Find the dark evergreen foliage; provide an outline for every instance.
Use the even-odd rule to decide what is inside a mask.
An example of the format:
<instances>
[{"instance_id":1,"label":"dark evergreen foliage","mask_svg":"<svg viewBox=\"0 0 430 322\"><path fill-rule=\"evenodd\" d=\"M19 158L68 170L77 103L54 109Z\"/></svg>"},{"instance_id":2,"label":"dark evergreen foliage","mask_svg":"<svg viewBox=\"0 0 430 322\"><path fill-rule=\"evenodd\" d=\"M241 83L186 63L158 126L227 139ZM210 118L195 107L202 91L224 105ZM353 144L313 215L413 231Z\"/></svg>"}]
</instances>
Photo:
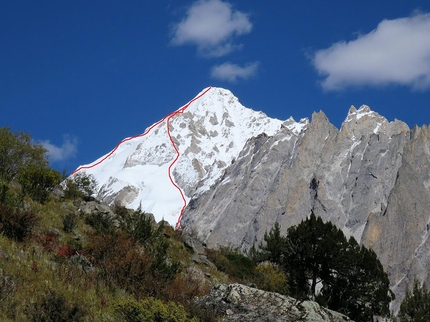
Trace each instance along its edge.
<instances>
[{"instance_id":1,"label":"dark evergreen foliage","mask_svg":"<svg viewBox=\"0 0 430 322\"><path fill-rule=\"evenodd\" d=\"M95 212L95 213L90 214L85 217L85 223L95 229L95 231L102 235L114 233L115 229L113 219L109 214L107 214L99 212Z\"/></svg>"},{"instance_id":2,"label":"dark evergreen foliage","mask_svg":"<svg viewBox=\"0 0 430 322\"><path fill-rule=\"evenodd\" d=\"M281 235L280 228L280 224L277 222L275 222L274 226L269 233L265 232L264 239L266 243L264 249L267 255L264 259L276 263L280 264L284 263L286 251L286 240Z\"/></svg>"},{"instance_id":3,"label":"dark evergreen foliage","mask_svg":"<svg viewBox=\"0 0 430 322\"><path fill-rule=\"evenodd\" d=\"M85 310L78 306L68 303L65 297L51 290L48 290L44 297L40 301L33 304L29 306L26 310L26 314L31 322L77 322L82 321L86 314Z\"/></svg>"},{"instance_id":4,"label":"dark evergreen foliage","mask_svg":"<svg viewBox=\"0 0 430 322\"><path fill-rule=\"evenodd\" d=\"M66 215L62 216L63 230L68 233L71 233L76 227L78 223L78 216L74 213L67 213Z\"/></svg>"},{"instance_id":5,"label":"dark evergreen foliage","mask_svg":"<svg viewBox=\"0 0 430 322\"><path fill-rule=\"evenodd\" d=\"M11 207L6 205L0 205L0 232L9 238L20 242L30 235L34 227L38 222L38 218L35 213L30 210L21 210L15 207Z\"/></svg>"},{"instance_id":6,"label":"dark evergreen foliage","mask_svg":"<svg viewBox=\"0 0 430 322\"><path fill-rule=\"evenodd\" d=\"M210 261L213 262L220 271L224 272L230 276L237 282L241 282L246 283L250 281L254 280L256 274L255 272L256 262L250 258L241 253L237 250L229 248L222 248L218 250L212 249L206 249L206 253Z\"/></svg>"},{"instance_id":7,"label":"dark evergreen foliage","mask_svg":"<svg viewBox=\"0 0 430 322\"><path fill-rule=\"evenodd\" d=\"M402 302L398 316L400 322L426 322L430 321L430 295L428 289L424 283L421 287L416 279L412 291L408 290L405 298Z\"/></svg>"},{"instance_id":8,"label":"dark evergreen foliage","mask_svg":"<svg viewBox=\"0 0 430 322\"><path fill-rule=\"evenodd\" d=\"M120 211L122 219L120 225L121 229L123 229L129 236L134 238L138 242L143 245L152 239L158 236L164 228L162 224L160 225L159 229L155 230L153 228L154 220L147 214L138 209L139 210L126 212Z\"/></svg>"},{"instance_id":9,"label":"dark evergreen foliage","mask_svg":"<svg viewBox=\"0 0 430 322\"><path fill-rule=\"evenodd\" d=\"M291 295L301 299L312 299L329 308L345 314L357 321L370 321L374 315L389 316L389 304L394 297L389 288L389 280L374 252L359 245L354 238L347 239L342 231L329 222L325 223L312 213L310 217L296 226L290 227L286 236L280 236L280 228L277 223L265 237L266 246L261 247L271 260L283 267L288 276Z\"/></svg>"}]
</instances>

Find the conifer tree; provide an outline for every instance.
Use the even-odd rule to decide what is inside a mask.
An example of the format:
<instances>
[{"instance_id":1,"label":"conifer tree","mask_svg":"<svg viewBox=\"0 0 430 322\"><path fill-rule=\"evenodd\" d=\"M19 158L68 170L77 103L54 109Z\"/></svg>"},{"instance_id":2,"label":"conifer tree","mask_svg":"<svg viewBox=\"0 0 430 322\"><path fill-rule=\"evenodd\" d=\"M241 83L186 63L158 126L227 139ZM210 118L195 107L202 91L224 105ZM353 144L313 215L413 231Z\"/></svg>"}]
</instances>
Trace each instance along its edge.
<instances>
[{"instance_id":1,"label":"conifer tree","mask_svg":"<svg viewBox=\"0 0 430 322\"><path fill-rule=\"evenodd\" d=\"M264 250L267 256L262 257L266 260L269 260L274 263L281 264L283 261L283 256L285 255L286 247L286 243L285 238L281 236L280 229L280 224L277 222L275 222L274 226L269 233L266 232L264 236L265 245L260 245L260 248Z\"/></svg>"},{"instance_id":2,"label":"conifer tree","mask_svg":"<svg viewBox=\"0 0 430 322\"><path fill-rule=\"evenodd\" d=\"M407 291L405 299L402 301L398 315L400 322L407 322L411 321L418 322L426 322L430 321L430 295L425 284L420 286L418 281L415 279L412 292Z\"/></svg>"},{"instance_id":3,"label":"conifer tree","mask_svg":"<svg viewBox=\"0 0 430 322\"><path fill-rule=\"evenodd\" d=\"M344 313L354 320L359 321L371 321L374 315L389 316L389 304L394 297L390 290L388 277L374 252L358 244L354 238L347 239L341 230L336 227L330 222L325 223L318 217L311 213L310 217L299 224L289 228L286 236L281 236L279 224L275 225L269 233L265 235L266 244L263 249L271 260L282 266L288 277L291 295L301 299L308 299L315 300L331 309Z\"/></svg>"}]
</instances>

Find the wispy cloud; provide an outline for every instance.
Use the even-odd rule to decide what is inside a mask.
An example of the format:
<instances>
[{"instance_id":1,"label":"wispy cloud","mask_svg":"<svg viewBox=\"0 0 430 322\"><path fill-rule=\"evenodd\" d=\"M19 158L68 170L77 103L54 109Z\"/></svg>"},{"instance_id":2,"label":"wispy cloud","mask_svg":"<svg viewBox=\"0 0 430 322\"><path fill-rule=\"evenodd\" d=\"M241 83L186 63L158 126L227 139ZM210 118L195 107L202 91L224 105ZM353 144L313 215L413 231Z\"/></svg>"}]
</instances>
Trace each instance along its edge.
<instances>
[{"instance_id":1,"label":"wispy cloud","mask_svg":"<svg viewBox=\"0 0 430 322\"><path fill-rule=\"evenodd\" d=\"M174 45L192 44L197 46L199 53L205 56L214 57L219 57L224 56L235 50L241 49L243 45L234 43L234 37L250 33L252 28L252 25L247 14L233 9L231 4L218 0L200 0L193 3L187 11L186 16L181 22L173 25L173 36L170 42Z\"/></svg>"},{"instance_id":2,"label":"wispy cloud","mask_svg":"<svg viewBox=\"0 0 430 322\"><path fill-rule=\"evenodd\" d=\"M213 67L211 71L211 77L216 79L223 80L231 82L235 82L239 78L243 79L247 79L255 75L257 71L259 63L255 62L242 67L238 65L228 62L222 64L218 66Z\"/></svg>"},{"instance_id":3,"label":"wispy cloud","mask_svg":"<svg viewBox=\"0 0 430 322\"><path fill-rule=\"evenodd\" d=\"M426 89L430 87L430 14L421 13L408 17L391 20L384 20L378 24L376 29L367 34L358 36L357 39L348 42L342 41L334 44L326 49L317 51L312 58L313 64L323 78L322 87L327 90L340 90L346 87L367 85L376 86L395 84L410 86L414 89Z\"/></svg>"},{"instance_id":4,"label":"wispy cloud","mask_svg":"<svg viewBox=\"0 0 430 322\"><path fill-rule=\"evenodd\" d=\"M49 140L43 141L41 143L44 148L48 150L48 154L50 162L63 161L68 160L76 155L77 151L78 142L76 138L71 138L66 135L63 138L63 142L61 146L57 146L51 143Z\"/></svg>"}]
</instances>

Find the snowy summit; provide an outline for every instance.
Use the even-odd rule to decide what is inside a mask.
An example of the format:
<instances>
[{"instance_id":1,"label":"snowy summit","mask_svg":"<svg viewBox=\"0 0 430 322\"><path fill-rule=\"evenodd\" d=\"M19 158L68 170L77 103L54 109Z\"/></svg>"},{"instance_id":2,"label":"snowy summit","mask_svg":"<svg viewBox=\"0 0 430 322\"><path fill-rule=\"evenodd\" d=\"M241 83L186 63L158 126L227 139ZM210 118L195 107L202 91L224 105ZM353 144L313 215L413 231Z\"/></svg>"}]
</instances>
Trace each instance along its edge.
<instances>
[{"instance_id":1,"label":"snowy summit","mask_svg":"<svg viewBox=\"0 0 430 322\"><path fill-rule=\"evenodd\" d=\"M262 133L272 136L280 130L283 121L271 118L264 114L244 107L230 91L220 88L206 88L192 100L162 120L149 127L142 135L125 139L114 150L90 164L82 166L77 170L94 175L98 183L98 197L109 204L118 203L127 207L136 209L140 206L143 211L154 214L157 221L164 219L172 225L176 225L184 207L191 198L208 190L222 175L227 166L237 158L247 140ZM287 124L292 129L300 129L304 126L289 118Z\"/></svg>"}]
</instances>

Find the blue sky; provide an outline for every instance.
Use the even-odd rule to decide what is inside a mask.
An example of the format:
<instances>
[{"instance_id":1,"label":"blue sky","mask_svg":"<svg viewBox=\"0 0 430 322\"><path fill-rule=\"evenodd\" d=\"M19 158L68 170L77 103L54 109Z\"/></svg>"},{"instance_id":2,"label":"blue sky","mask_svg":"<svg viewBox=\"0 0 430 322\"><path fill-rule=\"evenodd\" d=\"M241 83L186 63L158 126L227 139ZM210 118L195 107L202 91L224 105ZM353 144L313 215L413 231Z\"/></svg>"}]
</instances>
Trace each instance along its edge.
<instances>
[{"instance_id":1,"label":"blue sky","mask_svg":"<svg viewBox=\"0 0 430 322\"><path fill-rule=\"evenodd\" d=\"M411 127L430 123L430 1L309 1L230 1L212 0L190 1L165 0L151 1L35 1L3 0L0 4L0 125L30 133L36 141L41 142L49 149L52 167L71 172L80 165L89 163L111 150L124 138L142 133L146 128L187 102L206 86L229 88L246 107L264 111L269 116L281 119L311 117L313 111L323 110L335 126L340 127L351 105L358 107L365 104L391 121L396 118L404 121Z\"/></svg>"}]
</instances>

